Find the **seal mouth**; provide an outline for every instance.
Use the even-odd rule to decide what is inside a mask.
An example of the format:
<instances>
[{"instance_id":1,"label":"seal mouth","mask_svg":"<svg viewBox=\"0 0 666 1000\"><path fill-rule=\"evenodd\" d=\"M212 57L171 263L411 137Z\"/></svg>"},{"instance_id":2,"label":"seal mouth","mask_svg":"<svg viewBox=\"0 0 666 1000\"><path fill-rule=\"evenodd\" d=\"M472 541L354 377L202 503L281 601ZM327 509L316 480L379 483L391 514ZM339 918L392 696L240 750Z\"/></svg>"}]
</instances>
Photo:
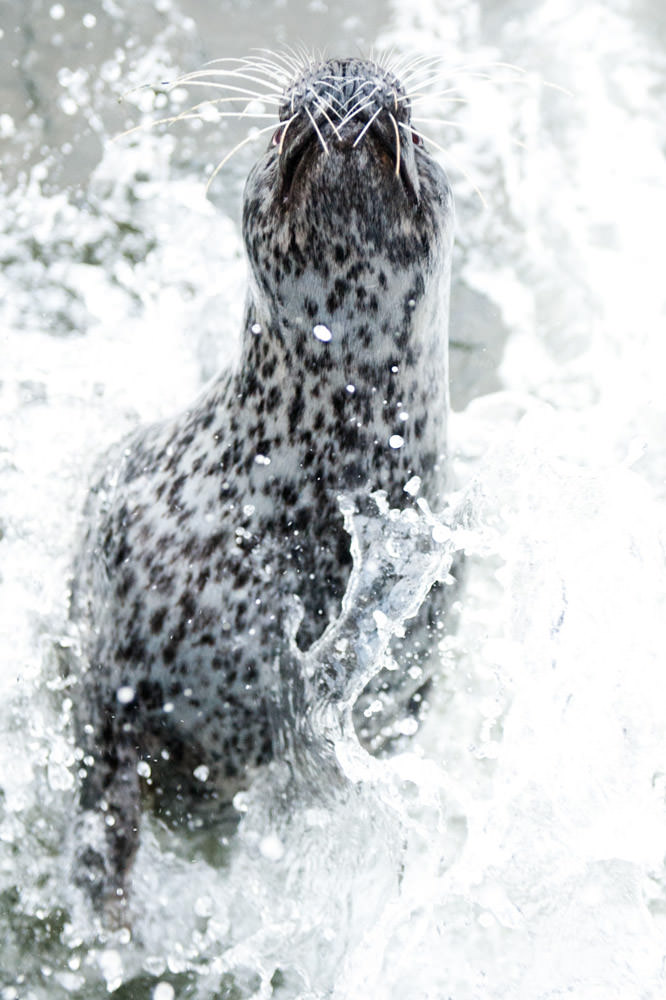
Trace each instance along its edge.
<instances>
[{"instance_id":1,"label":"seal mouth","mask_svg":"<svg viewBox=\"0 0 666 1000\"><path fill-rule=\"evenodd\" d=\"M330 125L325 130L319 121L297 126L288 120L281 123L273 137L273 144L278 146L279 196L283 204L289 203L300 178L306 174L309 167L318 156L330 156L331 147L342 151L347 155L354 155L361 151L361 144L370 147L377 161L383 163L388 171L392 173L411 206L417 207L419 199L419 179L414 152L410 140L403 141L396 120L378 114L364 123L353 122L353 127L338 129Z\"/></svg>"}]
</instances>

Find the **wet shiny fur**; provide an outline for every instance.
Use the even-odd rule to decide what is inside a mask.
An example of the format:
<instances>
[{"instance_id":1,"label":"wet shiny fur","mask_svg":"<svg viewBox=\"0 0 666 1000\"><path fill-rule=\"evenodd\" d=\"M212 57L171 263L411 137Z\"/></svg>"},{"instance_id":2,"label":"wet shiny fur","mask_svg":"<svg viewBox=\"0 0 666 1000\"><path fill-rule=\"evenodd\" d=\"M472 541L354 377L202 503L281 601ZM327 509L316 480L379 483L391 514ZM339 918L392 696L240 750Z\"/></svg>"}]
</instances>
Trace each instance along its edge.
<instances>
[{"instance_id":1,"label":"wet shiny fur","mask_svg":"<svg viewBox=\"0 0 666 1000\"><path fill-rule=\"evenodd\" d=\"M416 475L432 508L442 504L446 488L447 322L453 209L446 177L409 128L409 104L397 79L371 62L353 59L314 64L285 93L275 137L248 177L243 203L243 233L250 266L240 365L212 382L187 411L164 423L139 430L108 456L85 510L85 535L75 569L71 617L81 630L87 664L77 697L78 732L86 763L81 798L86 829L102 826L80 850L81 880L102 897L120 894L139 839L139 771L151 778L156 801L188 803L204 793L224 804L273 753L269 708L286 611L297 594L304 610L297 641L306 648L338 612L352 563L336 497L343 490L384 489L394 507L413 502L403 486ZM355 720L362 742L375 749L392 737L392 724L413 709L428 678L429 632L445 607L441 591L433 595L400 646L395 648L398 670L382 671L356 705Z\"/></svg>"}]
</instances>

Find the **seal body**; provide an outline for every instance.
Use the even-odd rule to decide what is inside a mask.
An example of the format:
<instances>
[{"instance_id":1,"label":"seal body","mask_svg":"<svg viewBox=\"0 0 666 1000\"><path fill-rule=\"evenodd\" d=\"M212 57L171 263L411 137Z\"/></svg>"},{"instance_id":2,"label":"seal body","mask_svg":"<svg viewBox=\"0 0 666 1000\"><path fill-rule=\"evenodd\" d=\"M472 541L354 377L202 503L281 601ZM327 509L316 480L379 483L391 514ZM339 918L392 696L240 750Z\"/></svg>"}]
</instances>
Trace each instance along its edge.
<instances>
[{"instance_id":1,"label":"seal body","mask_svg":"<svg viewBox=\"0 0 666 1000\"><path fill-rule=\"evenodd\" d=\"M277 654L294 594L304 610L296 642L306 649L339 611L352 563L337 499L341 491L385 490L393 507L413 501L404 484L420 481L420 492L434 508L442 504L446 489L447 323L453 208L446 176L411 131L409 103L397 79L371 62L350 58L313 65L286 90L274 139L248 177L244 196L243 232L250 268L240 365L215 380L183 415L136 432L108 457L85 510L86 531L75 571L71 614L83 633L87 668L81 678L77 712L87 771L80 799L85 812L106 811L104 844L88 851L89 880L103 892L122 892L123 876L136 849L139 809L138 764L160 795L187 803L203 792L225 803L273 753L269 714ZM383 671L358 703L355 719L360 737L371 749L380 746L427 680L428 629L444 609L442 596L433 596L396 652L398 670Z\"/></svg>"}]
</instances>

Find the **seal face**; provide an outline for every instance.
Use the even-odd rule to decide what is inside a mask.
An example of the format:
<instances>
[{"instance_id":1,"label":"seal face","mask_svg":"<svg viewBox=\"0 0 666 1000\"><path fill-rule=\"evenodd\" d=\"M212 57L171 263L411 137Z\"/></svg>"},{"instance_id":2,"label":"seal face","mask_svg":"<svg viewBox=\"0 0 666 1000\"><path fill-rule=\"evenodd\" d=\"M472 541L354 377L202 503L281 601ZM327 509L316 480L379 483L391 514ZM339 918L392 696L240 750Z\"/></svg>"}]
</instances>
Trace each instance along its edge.
<instances>
[{"instance_id":1,"label":"seal face","mask_svg":"<svg viewBox=\"0 0 666 1000\"><path fill-rule=\"evenodd\" d=\"M76 568L71 615L83 631L88 668L82 676L78 708L79 738L90 764L81 795L84 810L107 809L106 846L95 855L102 892L121 882L136 847L139 803L137 763L152 774L157 796L167 790L186 801L204 788L226 802L273 753L268 713L275 656L284 632L284 614L296 594L304 607L296 642L306 649L338 612L350 571L349 542L336 501L341 490L385 490L392 507L412 502L404 484L419 476L421 493L434 508L445 499L448 298L453 211L447 178L410 129L410 104L397 79L370 61L347 58L313 65L286 90L272 143L248 176L243 204L243 235L251 268L240 366L215 380L183 415L133 434L107 461L86 508L86 534ZM373 749L387 737L387 726L427 681L427 630L443 609L443 599L434 595L397 651L400 670L380 674L355 708L358 735Z\"/></svg>"}]
</instances>

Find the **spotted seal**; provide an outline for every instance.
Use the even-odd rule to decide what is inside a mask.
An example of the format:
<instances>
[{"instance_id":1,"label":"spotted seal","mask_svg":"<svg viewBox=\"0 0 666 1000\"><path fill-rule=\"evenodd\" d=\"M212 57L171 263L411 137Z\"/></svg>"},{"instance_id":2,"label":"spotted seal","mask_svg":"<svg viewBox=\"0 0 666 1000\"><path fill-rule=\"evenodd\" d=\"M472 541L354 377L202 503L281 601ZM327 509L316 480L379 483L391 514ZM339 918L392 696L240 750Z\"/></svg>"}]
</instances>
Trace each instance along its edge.
<instances>
[{"instance_id":1,"label":"spotted seal","mask_svg":"<svg viewBox=\"0 0 666 1000\"><path fill-rule=\"evenodd\" d=\"M285 91L273 140L249 174L244 193L242 227L250 268L240 362L236 370L218 376L184 414L136 432L108 458L85 507L85 536L75 570L70 616L82 632L87 667L81 678L76 711L85 772L80 801L87 820L104 812L104 840L82 852L81 864L96 893L120 893L138 841L141 774L151 777L156 794L187 803L201 791L225 803L274 752L269 715L275 653L283 634L285 609L296 594L304 610L296 642L306 649L338 613L352 563L337 499L340 491L384 490L392 506L403 507L418 488L434 509L442 504L446 490L447 328L453 208L448 180L410 125L410 102L395 75L370 61L352 58L311 64ZM365 745L374 750L391 737L391 723L413 708L428 677L426 631L442 615L443 598L432 596L396 652L399 668L376 677L355 708L356 729Z\"/></svg>"}]
</instances>

